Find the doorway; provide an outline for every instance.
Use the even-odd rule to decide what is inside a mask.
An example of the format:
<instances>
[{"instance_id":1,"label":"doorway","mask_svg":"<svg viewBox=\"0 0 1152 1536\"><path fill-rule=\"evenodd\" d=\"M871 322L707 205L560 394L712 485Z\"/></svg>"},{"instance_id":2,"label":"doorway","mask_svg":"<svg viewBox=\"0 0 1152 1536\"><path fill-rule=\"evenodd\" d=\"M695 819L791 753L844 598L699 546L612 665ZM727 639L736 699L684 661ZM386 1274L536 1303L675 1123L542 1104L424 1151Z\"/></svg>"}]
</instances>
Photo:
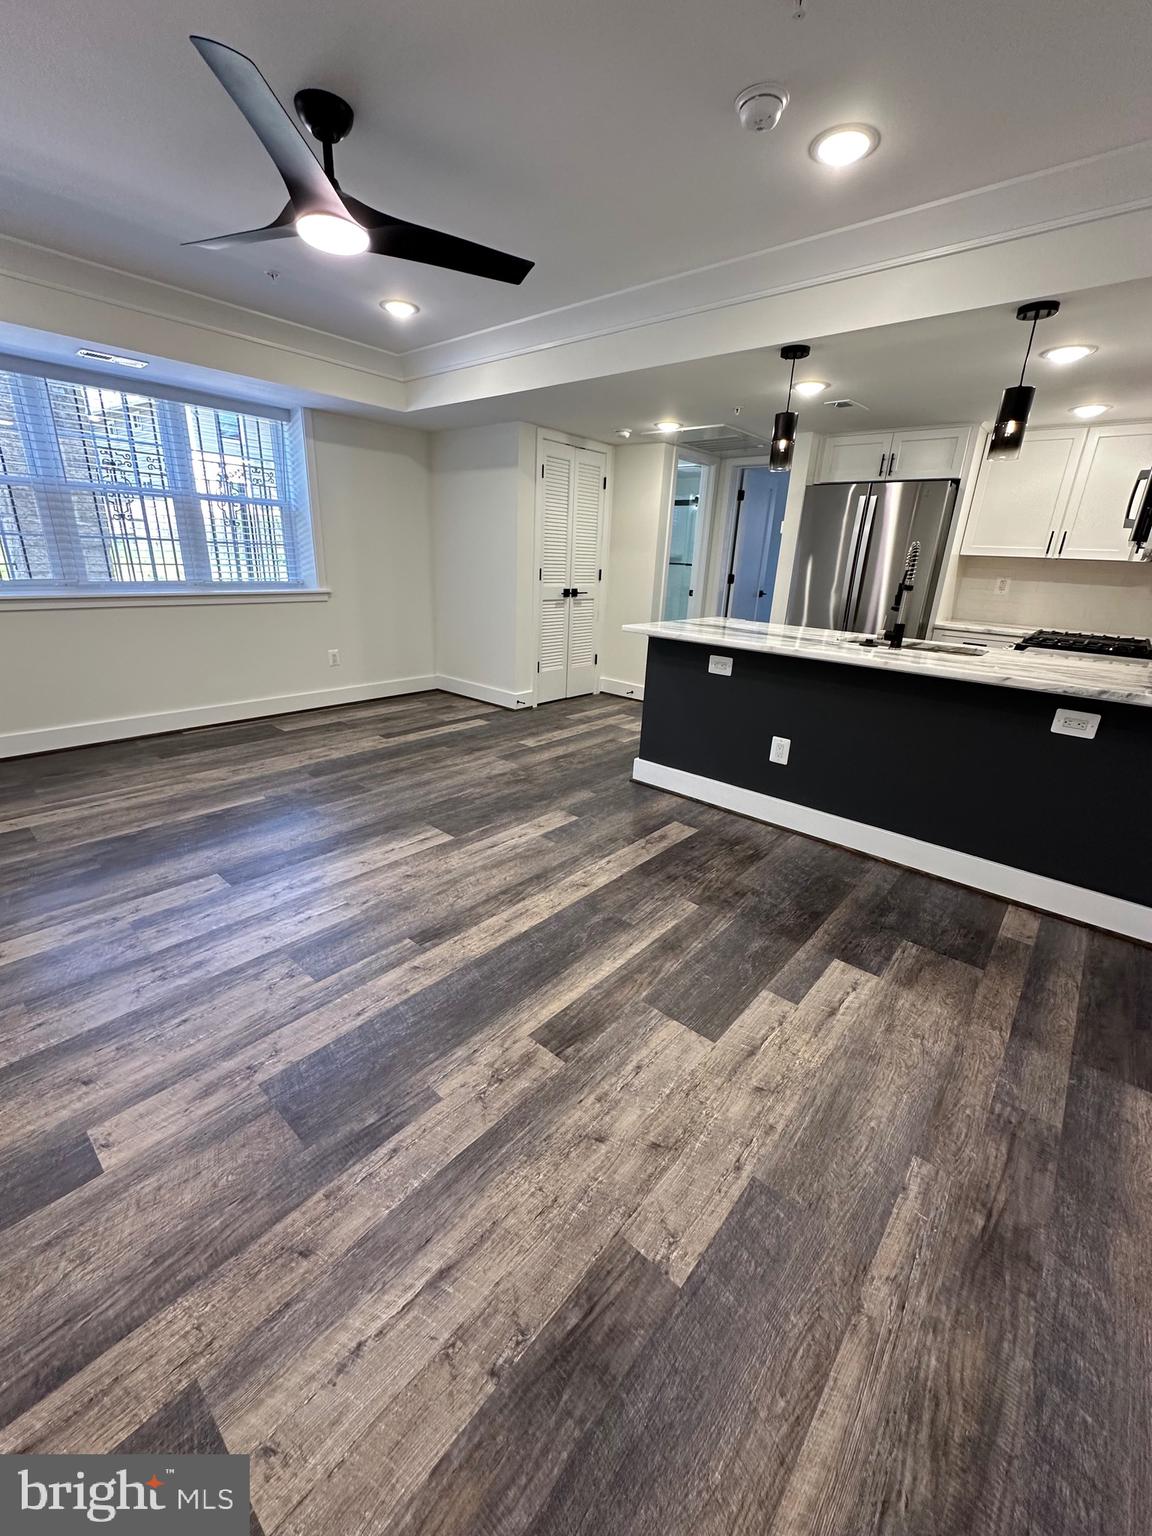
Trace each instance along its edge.
<instances>
[{"instance_id":1,"label":"doorway","mask_svg":"<svg viewBox=\"0 0 1152 1536\"><path fill-rule=\"evenodd\" d=\"M702 461L680 458L677 462L671 511L662 617L667 620L681 620L696 616L701 612L703 593L703 566L707 555L711 500L712 466Z\"/></svg>"},{"instance_id":2,"label":"doorway","mask_svg":"<svg viewBox=\"0 0 1152 1536\"><path fill-rule=\"evenodd\" d=\"M782 527L790 477L789 473L772 471L765 465L748 465L739 471L723 602L723 616L761 622L770 620L779 557Z\"/></svg>"}]
</instances>

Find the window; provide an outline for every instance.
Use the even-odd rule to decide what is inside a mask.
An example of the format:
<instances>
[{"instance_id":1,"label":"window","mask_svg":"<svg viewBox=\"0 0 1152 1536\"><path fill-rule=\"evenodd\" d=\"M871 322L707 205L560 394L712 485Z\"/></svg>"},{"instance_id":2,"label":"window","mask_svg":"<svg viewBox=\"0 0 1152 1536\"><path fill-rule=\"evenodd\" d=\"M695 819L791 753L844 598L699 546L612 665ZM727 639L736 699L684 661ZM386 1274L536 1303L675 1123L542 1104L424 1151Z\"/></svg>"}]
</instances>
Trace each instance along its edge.
<instances>
[{"instance_id":1,"label":"window","mask_svg":"<svg viewBox=\"0 0 1152 1536\"><path fill-rule=\"evenodd\" d=\"M308 589L317 583L307 496L300 417L276 409L119 389L91 376L37 371L31 367L0 368L0 601L18 595L97 595L248 589Z\"/></svg>"}]
</instances>

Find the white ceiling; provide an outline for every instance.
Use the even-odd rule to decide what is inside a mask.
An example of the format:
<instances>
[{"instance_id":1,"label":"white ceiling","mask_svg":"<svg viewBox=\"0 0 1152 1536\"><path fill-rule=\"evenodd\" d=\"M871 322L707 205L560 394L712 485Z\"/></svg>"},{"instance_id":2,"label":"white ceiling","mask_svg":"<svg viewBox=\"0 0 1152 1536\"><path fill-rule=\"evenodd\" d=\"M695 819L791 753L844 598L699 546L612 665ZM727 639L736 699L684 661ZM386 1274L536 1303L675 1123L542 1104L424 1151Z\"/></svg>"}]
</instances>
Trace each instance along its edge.
<instances>
[{"instance_id":1,"label":"white ceiling","mask_svg":"<svg viewBox=\"0 0 1152 1536\"><path fill-rule=\"evenodd\" d=\"M820 338L796 337L812 344L812 357L798 366L797 379L821 379L831 384L823 399L846 395L868 409L835 411L816 401L796 399L803 431L850 432L992 420L1003 388L1018 380L1029 328L1015 320L1014 306L999 306ZM516 418L611 442L617 427L632 427L634 443L660 418L707 425L726 421L769 436L774 412L783 408L788 366L771 350L750 350L408 415L410 423L427 427L461 426ZM1026 381L1037 387L1033 424L1055 424L1072 420L1066 412L1077 403L1100 402L1113 406L1106 419L1152 419L1152 279L1062 295L1061 313L1039 325ZM1098 346L1096 355L1061 368L1040 360L1041 350L1077 341Z\"/></svg>"},{"instance_id":2,"label":"white ceiling","mask_svg":"<svg viewBox=\"0 0 1152 1536\"><path fill-rule=\"evenodd\" d=\"M1146 33L1147 0L1112 0L1107 9L1050 0L886 0L809 0L806 18L794 21L789 0L729 0L722 10L697 0L511 0L462 6L458 0L336 0L322 7L308 0L103 0L97 5L43 0L6 7L0 81L6 163L0 177L1 232L351 338L404 351L1137 142L1147 134L1147 57L1132 41ZM278 178L253 136L186 38L195 29L250 53L286 103L303 84L332 88L352 100L359 118L350 141L337 149L337 172L350 192L389 211L537 259L538 267L520 290L381 258L328 259L292 240L225 253L181 248L178 242L270 220L284 200ZM878 153L852 170L835 174L811 163L806 146L821 127L857 118L877 124L884 137ZM773 135L742 133L730 105L739 88L765 76L785 81L794 101ZM375 301L397 293L421 303L424 312L406 327L382 316Z\"/></svg>"}]
</instances>

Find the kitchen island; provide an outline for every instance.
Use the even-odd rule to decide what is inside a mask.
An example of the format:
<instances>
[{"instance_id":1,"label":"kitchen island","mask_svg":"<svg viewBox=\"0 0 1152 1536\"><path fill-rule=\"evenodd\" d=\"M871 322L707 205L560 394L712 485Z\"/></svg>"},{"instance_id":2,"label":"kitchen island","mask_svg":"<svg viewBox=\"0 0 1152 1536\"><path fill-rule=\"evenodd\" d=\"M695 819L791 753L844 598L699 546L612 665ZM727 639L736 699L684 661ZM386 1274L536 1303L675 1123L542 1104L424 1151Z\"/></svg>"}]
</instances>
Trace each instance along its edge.
<instances>
[{"instance_id":1,"label":"kitchen island","mask_svg":"<svg viewBox=\"0 0 1152 1536\"><path fill-rule=\"evenodd\" d=\"M1040 651L951 651L861 646L859 636L787 625L703 619L626 626L649 637L642 732L634 779L1038 908L1152 943L1152 819L1147 808L1152 762L1152 664Z\"/></svg>"}]
</instances>

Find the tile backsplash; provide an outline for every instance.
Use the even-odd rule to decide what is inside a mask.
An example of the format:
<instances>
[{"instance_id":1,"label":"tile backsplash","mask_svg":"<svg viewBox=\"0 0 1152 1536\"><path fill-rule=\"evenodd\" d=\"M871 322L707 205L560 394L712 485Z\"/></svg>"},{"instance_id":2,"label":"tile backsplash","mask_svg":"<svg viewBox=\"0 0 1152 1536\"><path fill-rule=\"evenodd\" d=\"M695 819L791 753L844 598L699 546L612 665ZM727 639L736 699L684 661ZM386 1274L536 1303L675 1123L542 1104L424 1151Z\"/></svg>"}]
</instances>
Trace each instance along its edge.
<instances>
[{"instance_id":1,"label":"tile backsplash","mask_svg":"<svg viewBox=\"0 0 1152 1536\"><path fill-rule=\"evenodd\" d=\"M1145 635L1152 635L1152 562L1132 564L1102 561L1072 561L968 556L960 558L951 617L966 622ZM997 581L1007 578L1008 592L996 592Z\"/></svg>"}]
</instances>

